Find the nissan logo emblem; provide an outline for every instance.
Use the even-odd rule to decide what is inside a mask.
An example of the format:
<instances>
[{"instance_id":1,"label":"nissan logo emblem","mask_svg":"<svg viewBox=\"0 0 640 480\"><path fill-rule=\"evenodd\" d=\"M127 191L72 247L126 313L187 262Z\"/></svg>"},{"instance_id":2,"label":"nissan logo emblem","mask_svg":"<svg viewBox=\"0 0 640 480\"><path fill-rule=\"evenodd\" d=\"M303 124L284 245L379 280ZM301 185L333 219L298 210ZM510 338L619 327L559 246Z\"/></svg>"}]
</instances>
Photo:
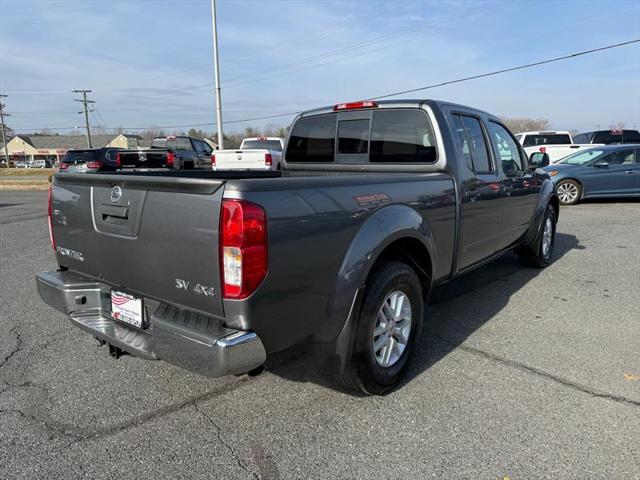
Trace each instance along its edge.
<instances>
[{"instance_id":1,"label":"nissan logo emblem","mask_svg":"<svg viewBox=\"0 0 640 480\"><path fill-rule=\"evenodd\" d=\"M111 191L110 197L111 201L115 203L119 201L122 195L122 189L118 186L114 186Z\"/></svg>"}]
</instances>

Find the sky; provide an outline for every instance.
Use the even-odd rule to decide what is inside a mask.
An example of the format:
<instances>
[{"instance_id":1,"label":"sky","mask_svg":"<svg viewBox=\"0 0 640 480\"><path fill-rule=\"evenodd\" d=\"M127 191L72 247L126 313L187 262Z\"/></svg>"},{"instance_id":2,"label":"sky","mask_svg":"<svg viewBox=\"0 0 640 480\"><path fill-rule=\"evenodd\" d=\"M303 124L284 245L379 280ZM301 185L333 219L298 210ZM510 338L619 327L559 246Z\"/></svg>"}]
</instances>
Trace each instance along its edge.
<instances>
[{"instance_id":1,"label":"sky","mask_svg":"<svg viewBox=\"0 0 640 480\"><path fill-rule=\"evenodd\" d=\"M510 67L640 38L640 0L596 1L448 1L218 0L217 10L225 132L273 123L286 126L294 116L248 121L243 120L363 99ZM54 1L0 0L0 89L8 114L7 124L19 133L48 128L65 134L84 124L80 105L71 89L91 89L90 99L97 101L90 118L92 125L133 131L137 128L187 126L213 132L216 126L195 126L215 122L211 11L210 0L60 0ZM548 118L555 129L582 131L624 123L629 128L640 128L640 43L565 61L395 97L400 98L432 98L470 105L501 116Z\"/></svg>"}]
</instances>

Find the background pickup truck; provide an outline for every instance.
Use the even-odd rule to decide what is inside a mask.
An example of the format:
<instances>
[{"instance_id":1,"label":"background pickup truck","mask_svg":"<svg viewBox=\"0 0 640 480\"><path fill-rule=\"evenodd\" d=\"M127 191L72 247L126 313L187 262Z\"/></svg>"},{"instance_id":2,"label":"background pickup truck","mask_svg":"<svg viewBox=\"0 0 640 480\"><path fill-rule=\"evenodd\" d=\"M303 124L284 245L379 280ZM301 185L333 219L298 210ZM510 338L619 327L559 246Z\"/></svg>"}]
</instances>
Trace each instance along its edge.
<instances>
[{"instance_id":1,"label":"background pickup truck","mask_svg":"<svg viewBox=\"0 0 640 480\"><path fill-rule=\"evenodd\" d=\"M200 139L186 136L170 136L154 138L150 149L123 150L118 153L119 163L123 169L130 168L141 168L145 169L158 168L168 168L178 170L189 170L198 169L211 170L212 154L213 150L210 145Z\"/></svg>"},{"instance_id":2,"label":"background pickup truck","mask_svg":"<svg viewBox=\"0 0 640 480\"><path fill-rule=\"evenodd\" d=\"M107 344L114 355L123 350L143 358L163 360L207 376L238 374L260 368L269 353L302 344L325 371L339 374L348 385L368 394L381 394L399 382L419 341L426 301L431 289L514 249L526 265L544 267L551 262L559 202L547 173L532 167L515 138L494 115L460 105L428 101L357 102L306 112L295 119L285 151L285 169L281 172L198 172L162 171L55 175L48 204L51 239L60 269L37 274L37 286L43 301L69 316L71 322Z\"/></svg>"},{"instance_id":3,"label":"background pickup truck","mask_svg":"<svg viewBox=\"0 0 640 480\"><path fill-rule=\"evenodd\" d=\"M536 152L547 153L550 163L555 163L572 154L584 149L591 148L595 145L585 142L585 144L576 144L568 131L534 131L532 132L525 132L516 134L516 137L523 147L525 152L529 157Z\"/></svg>"},{"instance_id":4,"label":"background pickup truck","mask_svg":"<svg viewBox=\"0 0 640 480\"><path fill-rule=\"evenodd\" d=\"M212 165L214 170L281 170L281 165L282 153L284 146L284 139L277 137L252 137L243 139L238 150L227 149L216 151L212 157Z\"/></svg>"}]
</instances>

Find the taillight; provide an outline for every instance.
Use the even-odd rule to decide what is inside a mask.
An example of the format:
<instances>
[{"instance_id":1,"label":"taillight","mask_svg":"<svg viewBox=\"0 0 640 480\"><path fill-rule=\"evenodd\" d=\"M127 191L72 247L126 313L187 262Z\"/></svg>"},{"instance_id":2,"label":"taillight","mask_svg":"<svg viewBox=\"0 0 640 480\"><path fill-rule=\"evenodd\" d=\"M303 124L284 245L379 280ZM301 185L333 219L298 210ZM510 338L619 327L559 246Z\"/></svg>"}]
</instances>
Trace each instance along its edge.
<instances>
[{"instance_id":1,"label":"taillight","mask_svg":"<svg viewBox=\"0 0 640 480\"><path fill-rule=\"evenodd\" d=\"M220 242L221 270L223 298L228 299L244 299L253 293L265 277L268 271L267 232L266 216L264 210L256 204L242 200L223 200L221 209Z\"/></svg>"},{"instance_id":2,"label":"taillight","mask_svg":"<svg viewBox=\"0 0 640 480\"><path fill-rule=\"evenodd\" d=\"M272 166L273 161L272 156L271 154L267 153L265 155L265 166Z\"/></svg>"},{"instance_id":3,"label":"taillight","mask_svg":"<svg viewBox=\"0 0 640 480\"><path fill-rule=\"evenodd\" d=\"M101 162L97 161L92 161L94 162L87 162L86 166L90 169L97 169L101 168L102 165Z\"/></svg>"},{"instance_id":4,"label":"taillight","mask_svg":"<svg viewBox=\"0 0 640 480\"><path fill-rule=\"evenodd\" d=\"M216 165L216 159L215 154L211 154L211 163L212 167L215 167Z\"/></svg>"},{"instance_id":5,"label":"taillight","mask_svg":"<svg viewBox=\"0 0 640 480\"><path fill-rule=\"evenodd\" d=\"M173 167L175 163L175 155L172 151L168 151L167 154L166 159L166 163L168 167Z\"/></svg>"},{"instance_id":6,"label":"taillight","mask_svg":"<svg viewBox=\"0 0 640 480\"><path fill-rule=\"evenodd\" d=\"M338 104L334 106L333 110L336 111L355 109L370 108L374 108L378 107L378 103L374 101L361 101L357 102L354 102Z\"/></svg>"},{"instance_id":7,"label":"taillight","mask_svg":"<svg viewBox=\"0 0 640 480\"><path fill-rule=\"evenodd\" d=\"M115 164L116 162L116 168L120 168L122 164L121 159L120 153L116 153L116 159Z\"/></svg>"},{"instance_id":8,"label":"taillight","mask_svg":"<svg viewBox=\"0 0 640 480\"><path fill-rule=\"evenodd\" d=\"M50 184L48 194L48 210L47 214L48 218L49 233L50 241L52 247L55 252L56 249L56 245L53 233L52 217L53 213L53 205L52 192L53 186Z\"/></svg>"},{"instance_id":9,"label":"taillight","mask_svg":"<svg viewBox=\"0 0 640 480\"><path fill-rule=\"evenodd\" d=\"M60 162L59 169L61 170L65 170L69 168L69 165L66 163L62 162L61 164Z\"/></svg>"}]
</instances>

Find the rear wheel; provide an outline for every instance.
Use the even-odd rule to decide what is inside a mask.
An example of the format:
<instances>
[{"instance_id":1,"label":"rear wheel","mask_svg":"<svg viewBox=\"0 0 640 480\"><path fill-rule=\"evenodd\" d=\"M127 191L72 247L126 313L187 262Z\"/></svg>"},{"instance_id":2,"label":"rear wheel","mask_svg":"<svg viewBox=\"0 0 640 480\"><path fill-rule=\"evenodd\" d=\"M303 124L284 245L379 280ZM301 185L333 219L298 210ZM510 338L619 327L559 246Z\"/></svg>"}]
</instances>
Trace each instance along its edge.
<instances>
[{"instance_id":1,"label":"rear wheel","mask_svg":"<svg viewBox=\"0 0 640 480\"><path fill-rule=\"evenodd\" d=\"M524 247L518 250L518 254L521 261L524 265L540 268L548 266L551 262L555 240L557 217L554 207L549 204L546 209L540 231L536 240L532 245Z\"/></svg>"},{"instance_id":2,"label":"rear wheel","mask_svg":"<svg viewBox=\"0 0 640 480\"><path fill-rule=\"evenodd\" d=\"M404 263L393 261L384 264L374 271L369 280L358 318L351 361L349 367L342 377L346 385L369 395L383 394L399 382L406 370L409 361L419 341L423 318L423 299L421 283L413 269Z\"/></svg>"},{"instance_id":3,"label":"rear wheel","mask_svg":"<svg viewBox=\"0 0 640 480\"><path fill-rule=\"evenodd\" d=\"M572 205L577 204L581 197L582 189L580 184L574 180L564 180L558 183L556 190L559 199L561 204L566 205Z\"/></svg>"}]
</instances>

